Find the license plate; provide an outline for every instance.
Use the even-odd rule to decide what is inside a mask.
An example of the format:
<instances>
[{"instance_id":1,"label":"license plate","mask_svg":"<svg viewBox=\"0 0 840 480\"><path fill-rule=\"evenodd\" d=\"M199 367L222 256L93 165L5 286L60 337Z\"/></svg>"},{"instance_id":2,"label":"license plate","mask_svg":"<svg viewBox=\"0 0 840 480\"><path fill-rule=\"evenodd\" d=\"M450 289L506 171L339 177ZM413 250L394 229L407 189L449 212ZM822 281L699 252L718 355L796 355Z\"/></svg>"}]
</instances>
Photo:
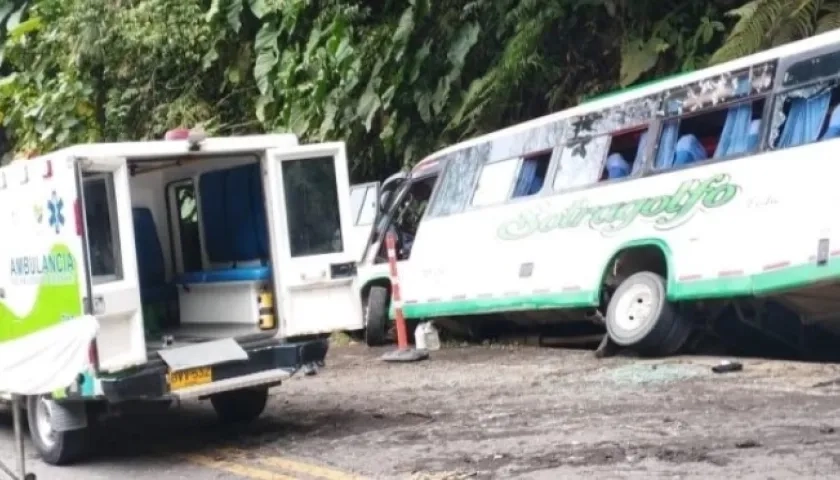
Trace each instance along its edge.
<instances>
[{"instance_id":1,"label":"license plate","mask_svg":"<svg viewBox=\"0 0 840 480\"><path fill-rule=\"evenodd\" d=\"M212 370L208 367L197 368L168 373L168 380L171 390L177 390L199 385L207 384L212 382Z\"/></svg>"}]
</instances>

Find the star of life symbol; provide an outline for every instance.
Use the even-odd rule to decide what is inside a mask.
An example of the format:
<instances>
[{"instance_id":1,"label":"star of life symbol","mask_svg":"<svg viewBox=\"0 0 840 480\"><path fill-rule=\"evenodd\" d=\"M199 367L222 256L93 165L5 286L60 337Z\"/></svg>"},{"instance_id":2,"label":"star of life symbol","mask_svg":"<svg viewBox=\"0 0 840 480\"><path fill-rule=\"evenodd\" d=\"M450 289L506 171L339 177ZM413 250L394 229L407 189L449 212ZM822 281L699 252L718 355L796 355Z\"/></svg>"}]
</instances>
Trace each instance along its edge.
<instances>
[{"instance_id":1,"label":"star of life symbol","mask_svg":"<svg viewBox=\"0 0 840 480\"><path fill-rule=\"evenodd\" d=\"M65 222L63 211L62 212L64 204L62 199L58 196L54 190L51 197L46 204L49 211L49 217L48 221L51 228L55 230L56 234L60 233L60 230L63 226Z\"/></svg>"}]
</instances>

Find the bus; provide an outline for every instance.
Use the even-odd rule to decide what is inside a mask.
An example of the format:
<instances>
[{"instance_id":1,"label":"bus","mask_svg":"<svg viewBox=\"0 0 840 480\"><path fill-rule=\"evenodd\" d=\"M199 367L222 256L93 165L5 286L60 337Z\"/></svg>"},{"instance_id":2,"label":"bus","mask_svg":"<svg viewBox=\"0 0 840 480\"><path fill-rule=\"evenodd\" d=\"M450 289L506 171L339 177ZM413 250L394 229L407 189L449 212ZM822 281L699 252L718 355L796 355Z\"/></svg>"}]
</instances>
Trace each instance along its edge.
<instances>
[{"instance_id":1,"label":"bus","mask_svg":"<svg viewBox=\"0 0 840 480\"><path fill-rule=\"evenodd\" d=\"M427 319L452 321L489 316L554 323L591 321L601 325L613 344L649 355L670 355L680 351L701 319L714 328L716 319L739 319L793 348L807 348L805 340L835 338L840 326L840 227L832 207L840 203L836 182L840 169L832 154L840 144L840 29L739 59L588 101L577 106L451 146L426 157L411 173L376 226L357 269L356 289L372 341L393 316L383 235L396 232L403 315L411 322Z\"/></svg>"}]
</instances>

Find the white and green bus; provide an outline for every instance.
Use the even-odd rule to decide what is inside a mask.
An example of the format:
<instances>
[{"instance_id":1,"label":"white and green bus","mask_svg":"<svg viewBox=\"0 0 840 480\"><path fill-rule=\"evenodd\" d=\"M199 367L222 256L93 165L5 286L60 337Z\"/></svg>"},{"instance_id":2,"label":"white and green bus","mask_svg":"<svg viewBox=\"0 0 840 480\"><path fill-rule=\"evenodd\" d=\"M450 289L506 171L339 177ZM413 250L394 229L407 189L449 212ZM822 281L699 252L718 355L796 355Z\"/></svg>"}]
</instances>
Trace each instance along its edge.
<instances>
[{"instance_id":1,"label":"white and green bus","mask_svg":"<svg viewBox=\"0 0 840 480\"><path fill-rule=\"evenodd\" d=\"M840 29L740 59L593 100L570 109L485 135L436 152L418 164L377 226L358 269L357 286L373 341L392 312L383 239L385 231L397 231L400 279L404 313L409 320L495 315L532 321L571 322L592 319L602 320L612 342L644 352L665 355L678 351L686 341L701 308L704 319L734 304L739 318L752 322L782 309L795 319L797 328L775 335L790 344L801 344L804 327L840 333L840 222L834 208L840 204L840 166L833 154L840 147Z\"/></svg>"}]
</instances>

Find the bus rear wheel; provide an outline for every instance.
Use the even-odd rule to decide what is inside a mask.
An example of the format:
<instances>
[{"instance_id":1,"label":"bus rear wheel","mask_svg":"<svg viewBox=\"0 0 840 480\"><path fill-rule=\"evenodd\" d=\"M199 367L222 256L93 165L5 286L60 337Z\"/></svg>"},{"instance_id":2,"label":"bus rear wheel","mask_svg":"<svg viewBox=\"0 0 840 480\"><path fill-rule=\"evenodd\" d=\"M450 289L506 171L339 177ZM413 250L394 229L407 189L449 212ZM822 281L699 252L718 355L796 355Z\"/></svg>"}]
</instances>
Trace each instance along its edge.
<instances>
[{"instance_id":1,"label":"bus rear wheel","mask_svg":"<svg viewBox=\"0 0 840 480\"><path fill-rule=\"evenodd\" d=\"M607 310L606 325L610 339L620 346L630 348L643 354L654 355L672 355L677 353L687 340L692 328L690 321L675 312L673 306L667 301L665 279L657 273L644 271L628 276L618 287L610 299Z\"/></svg>"}]
</instances>

